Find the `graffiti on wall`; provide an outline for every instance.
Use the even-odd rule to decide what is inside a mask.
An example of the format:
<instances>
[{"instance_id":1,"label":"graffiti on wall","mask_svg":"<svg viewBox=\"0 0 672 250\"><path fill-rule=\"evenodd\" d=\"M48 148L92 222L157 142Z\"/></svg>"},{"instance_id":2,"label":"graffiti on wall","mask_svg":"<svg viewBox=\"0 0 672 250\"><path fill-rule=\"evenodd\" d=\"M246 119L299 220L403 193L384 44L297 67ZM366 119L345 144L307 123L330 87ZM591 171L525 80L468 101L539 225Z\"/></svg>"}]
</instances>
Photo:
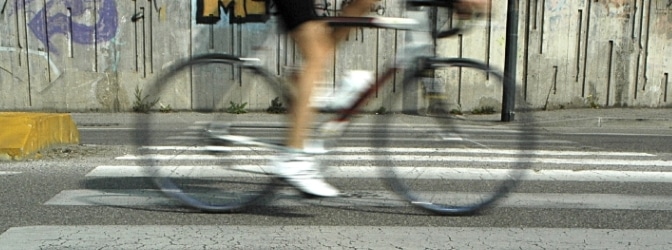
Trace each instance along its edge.
<instances>
[{"instance_id":1,"label":"graffiti on wall","mask_svg":"<svg viewBox=\"0 0 672 250\"><path fill-rule=\"evenodd\" d=\"M18 1L6 0L0 7L0 15L15 16L17 21L25 19L25 25L26 35L36 38L48 50L38 49L27 49L21 44L22 40L14 47L0 47L0 52L14 53L22 52L45 59L48 64L49 75L58 78L62 72L54 62L52 56L60 54L58 48L51 43L54 38L60 36L66 36L72 44L88 45L108 42L116 37L119 25L117 5L115 0L22 0Z\"/></svg>"},{"instance_id":2,"label":"graffiti on wall","mask_svg":"<svg viewBox=\"0 0 672 250\"><path fill-rule=\"evenodd\" d=\"M73 43L85 45L110 41L116 36L118 29L118 12L115 0L51 0L47 1L43 0L45 4L43 4L38 0L27 0L23 1L15 1L16 5L10 14L18 14L19 11L25 11L27 19L27 26L32 34L43 44L50 47L50 52L58 53L58 50L49 42L53 37L63 35L71 37ZM36 11L26 7L36 3L43 6ZM93 17L97 19L93 22L85 20Z\"/></svg>"},{"instance_id":3,"label":"graffiti on wall","mask_svg":"<svg viewBox=\"0 0 672 250\"><path fill-rule=\"evenodd\" d=\"M222 10L228 17L229 23L266 22L270 16L270 5L268 1L262 0L196 0L197 9L196 22L200 24L213 24L219 22L222 18Z\"/></svg>"}]
</instances>

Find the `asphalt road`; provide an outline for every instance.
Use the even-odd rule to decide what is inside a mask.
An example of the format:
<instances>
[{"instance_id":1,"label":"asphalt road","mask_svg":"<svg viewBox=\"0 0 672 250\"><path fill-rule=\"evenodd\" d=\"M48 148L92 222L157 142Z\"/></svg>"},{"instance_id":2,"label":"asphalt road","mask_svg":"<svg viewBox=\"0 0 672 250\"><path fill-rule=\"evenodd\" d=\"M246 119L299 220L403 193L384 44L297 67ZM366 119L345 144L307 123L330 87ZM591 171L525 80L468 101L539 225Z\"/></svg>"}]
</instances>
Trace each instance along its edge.
<instances>
[{"instance_id":1,"label":"asphalt road","mask_svg":"<svg viewBox=\"0 0 672 250\"><path fill-rule=\"evenodd\" d=\"M147 179L129 174L136 153L132 145L133 136L132 116L94 123L105 119L79 120L83 145L45 151L42 159L0 163L0 249L249 249L284 248L429 249L593 248L616 249L669 249L672 243L672 138L669 130L626 126L598 129L587 127L538 128L532 131L516 130L522 128L493 123L462 126L459 135L445 135L448 139L463 136L480 145L487 145L491 153L476 153L469 151L455 155L465 165L487 168L496 168L510 164L506 150L530 143L520 140L532 140L537 154L525 156L513 155L515 162L526 160L532 163L530 178L522 182L516 191L495 208L474 216L438 216L412 207L388 191L383 183L366 171L389 163L373 156L370 144L375 138L364 132L380 127L365 120L344 137L335 156L325 157L325 164L338 167L338 171L327 171L328 180L349 195L333 199L303 199L286 186L272 204L230 214L203 213L186 208L160 195ZM394 156L407 166L421 167L439 160L423 158L426 152L419 149L436 146L414 134L394 133L388 146L396 149ZM198 116L160 123L168 129L194 124L202 117ZM412 117L407 124L403 128L416 127L427 124ZM276 129L256 129L255 133L273 136ZM248 120L249 128L269 121ZM180 136L178 130L165 136Z\"/></svg>"}]
</instances>

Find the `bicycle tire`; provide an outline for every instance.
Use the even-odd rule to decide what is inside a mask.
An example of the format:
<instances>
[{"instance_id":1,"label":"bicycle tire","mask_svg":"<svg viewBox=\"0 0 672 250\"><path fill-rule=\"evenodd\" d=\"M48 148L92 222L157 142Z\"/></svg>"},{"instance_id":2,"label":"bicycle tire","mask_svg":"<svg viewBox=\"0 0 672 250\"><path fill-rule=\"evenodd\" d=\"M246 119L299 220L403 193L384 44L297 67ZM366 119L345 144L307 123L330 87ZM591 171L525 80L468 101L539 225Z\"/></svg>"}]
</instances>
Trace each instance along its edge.
<instances>
[{"instance_id":1,"label":"bicycle tire","mask_svg":"<svg viewBox=\"0 0 672 250\"><path fill-rule=\"evenodd\" d=\"M494 145L498 142L489 142L485 135L497 132L491 131L493 123L464 118L458 110L449 110L447 91L426 86L428 81L434 84L438 76L459 80L463 82L475 81L495 86L504 83L506 77L501 73L480 62L462 58L448 59L429 58L422 60L421 66L405 74L403 85L414 87L418 84L425 84L424 98L428 108L420 113L425 117L413 116L415 126L399 127L404 121L395 121L385 116L381 121L385 131L385 138L403 137L424 140L418 146L425 156L415 159L408 159L398 153L385 161L390 168L384 173L388 184L397 193L413 205L436 214L453 215L467 215L476 213L491 207L515 188L524 176L525 170L529 168L530 161L517 158L510 155L521 155L535 147L534 133L527 126L530 118L522 113L515 125L519 127L508 135L514 144L508 148ZM385 141L381 148L394 148L394 138ZM493 161L485 160L479 164L478 156L492 157ZM524 109L526 105L520 97L518 108ZM426 119L427 123L418 127L418 119ZM509 154L508 158L497 154ZM497 159L507 159L502 163Z\"/></svg>"},{"instance_id":2,"label":"bicycle tire","mask_svg":"<svg viewBox=\"0 0 672 250\"><path fill-rule=\"evenodd\" d=\"M137 164L145 168L145 172L162 193L188 207L208 212L235 212L249 206L266 202L272 196L278 182L267 167L270 155L266 154L263 146L229 139L229 135L258 137L257 132L240 132L246 130L236 127L236 115L223 112L226 102L225 98L211 93L213 102L211 106L201 106L197 108L198 113L191 112L169 116L178 118L173 120L166 120L166 115L156 110L137 116L135 135ZM278 103L286 101L287 93L274 75L258 67L248 65L245 59L223 54L206 54L176 64L145 88L146 97L161 98L176 94L178 88L191 82L191 93L205 93L209 92L195 89L207 86L217 86L223 88L217 93L229 93L238 83L231 78L242 77L248 80L244 84L255 84L277 98ZM222 82L221 86L205 84L201 81Z\"/></svg>"}]
</instances>

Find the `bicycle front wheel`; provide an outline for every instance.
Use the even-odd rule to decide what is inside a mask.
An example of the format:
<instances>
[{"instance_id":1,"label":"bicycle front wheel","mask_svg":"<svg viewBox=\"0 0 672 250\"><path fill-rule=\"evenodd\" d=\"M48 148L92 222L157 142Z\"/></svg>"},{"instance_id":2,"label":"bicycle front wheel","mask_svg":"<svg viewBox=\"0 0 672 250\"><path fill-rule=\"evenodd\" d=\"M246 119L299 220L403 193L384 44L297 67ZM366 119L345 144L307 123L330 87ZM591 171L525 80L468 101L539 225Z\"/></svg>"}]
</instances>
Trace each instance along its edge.
<instances>
[{"instance_id":1,"label":"bicycle front wheel","mask_svg":"<svg viewBox=\"0 0 672 250\"><path fill-rule=\"evenodd\" d=\"M409 116L400 115L384 116L383 121L387 140L383 148L391 152L384 159L391 168L386 173L388 182L392 189L416 206L435 213L459 215L475 213L491 206L504 197L516 186L529 166L530 152L535 146L531 131L527 130L524 114L517 118L517 122L504 126L498 126L497 105L495 101L484 104L470 112L460 110L460 94L454 95L460 91L467 91L471 85L491 86L493 93L471 93L482 100L496 100L501 96L501 90L505 79L502 73L491 69L487 65L467 59L427 59L423 68L407 74L404 81L405 86L422 88L418 114ZM403 147L394 146L400 144L399 140L403 140ZM520 103L519 108L525 107Z\"/></svg>"},{"instance_id":2,"label":"bicycle front wheel","mask_svg":"<svg viewBox=\"0 0 672 250\"><path fill-rule=\"evenodd\" d=\"M159 101L162 107L158 110L144 110L149 113L137 116L135 139L137 147L136 161L164 194L179 201L184 205L204 211L215 212L235 211L264 201L271 195L276 181L269 169L269 161L273 154L273 146L280 143L277 129L265 132L261 128L276 125L244 122L244 113L249 107L237 91L254 91L259 99L264 99L280 113L287 103L285 93L279 82L274 76L255 66L251 66L243 59L226 55L212 54L197 57L177 64L165 74L159 77L143 90L140 96L148 102ZM169 105L171 100L178 102L186 96L192 96L190 107L184 109L199 111L175 113ZM260 143L259 138L272 135L279 141ZM191 91L190 95L180 95L180 91ZM248 90L235 90L243 88Z\"/></svg>"}]
</instances>

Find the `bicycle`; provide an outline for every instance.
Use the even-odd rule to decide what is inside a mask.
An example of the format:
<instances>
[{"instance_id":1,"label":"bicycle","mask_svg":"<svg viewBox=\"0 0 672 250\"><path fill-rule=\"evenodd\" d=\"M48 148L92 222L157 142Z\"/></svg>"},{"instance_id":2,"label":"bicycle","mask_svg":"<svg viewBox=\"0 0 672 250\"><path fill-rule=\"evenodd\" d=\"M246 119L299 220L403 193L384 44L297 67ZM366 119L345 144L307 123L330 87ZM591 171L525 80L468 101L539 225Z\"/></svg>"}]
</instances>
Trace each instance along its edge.
<instances>
[{"instance_id":1,"label":"bicycle","mask_svg":"<svg viewBox=\"0 0 672 250\"><path fill-rule=\"evenodd\" d=\"M429 29L429 13L436 8L452 9L446 1L424 0L406 0L407 18L363 17L328 17L323 20L333 26L341 25L398 29L407 30L403 55L414 55L410 57L402 56L346 108L322 115L330 117L314 129L308 152L321 156L327 160L353 160L346 155L328 156L330 152L347 152L369 151L371 161L381 163L380 172L391 189L413 205L438 214L471 214L492 206L514 188L521 179L530 162L514 160L490 170L468 165L473 158L456 157L460 152L487 156L491 148L477 139L470 138L464 131L469 129L469 121L456 119L447 108L447 100L429 92L422 96L428 100L430 107L423 118L432 123L421 126L403 126L398 119L405 119L392 115L378 115L376 126L362 134L361 127L349 127L350 121L366 101L370 97L399 72L404 71L402 86L431 85L437 77L468 79L497 84L502 84L506 78L503 74L480 62L459 58L437 58L431 53L432 39L449 37L461 32L458 27L441 32ZM152 113L138 117L135 137L138 148L138 163L146 166L147 173L163 193L189 207L209 212L232 212L269 201L283 182L273 175L269 162L274 154L287 150L282 144L286 127L282 122L259 124L247 124L229 120L235 116L223 114L222 110L214 108L198 110L208 114L209 121L196 124L172 124L168 126L160 122L161 113ZM160 96L188 76L194 81L228 81L219 73L231 68L246 82L254 82L250 88L263 87L273 93L265 97L275 98L271 107L281 112L291 103L291 86L283 82L279 77L260 66L260 59L222 54L205 54L179 63L148 88L148 92ZM392 141L379 138L390 138L394 136L404 136L406 144L418 144L415 150L428 156L421 159L425 167L404 166L415 159L392 145ZM333 147L345 133L359 133L371 147ZM531 133L514 133L519 141L516 149L505 151L510 155L524 154L523 150L535 149ZM359 172L345 178L376 178ZM443 167L457 162L467 163L459 167ZM272 131L262 135L263 129ZM167 154L155 154L158 150ZM419 115L411 119L422 119Z\"/></svg>"}]
</instances>

